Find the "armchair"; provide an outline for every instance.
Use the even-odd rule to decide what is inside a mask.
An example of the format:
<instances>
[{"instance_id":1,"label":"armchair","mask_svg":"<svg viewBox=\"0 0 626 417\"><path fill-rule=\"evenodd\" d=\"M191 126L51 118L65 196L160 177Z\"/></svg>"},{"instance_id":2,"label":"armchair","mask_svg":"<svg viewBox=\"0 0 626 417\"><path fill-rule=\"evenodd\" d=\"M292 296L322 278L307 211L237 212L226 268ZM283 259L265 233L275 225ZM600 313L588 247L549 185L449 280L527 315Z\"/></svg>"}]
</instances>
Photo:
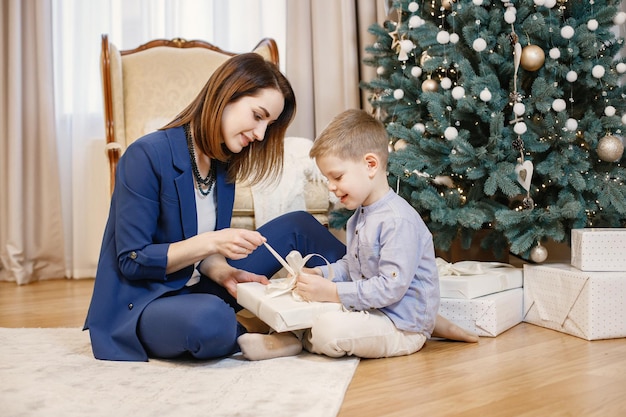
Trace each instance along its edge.
<instances>
[{"instance_id":1,"label":"armchair","mask_svg":"<svg viewBox=\"0 0 626 417\"><path fill-rule=\"evenodd\" d=\"M109 161L109 172L111 192L114 186L117 162L127 146L140 137L163 126L174 118L197 94L215 69L225 61L236 54L225 51L205 41L175 38L170 40L160 39L151 41L131 50L119 50L108 40L108 35L103 34L101 45L101 70L104 104L106 151ZM286 169L283 175L292 178L300 178L302 183L297 183L295 193L301 196L306 209L324 224L328 224L329 196L327 187L310 165L299 163L302 159L303 142L305 150L308 139L296 138L285 138L285 163L300 172L295 174ZM232 226L253 229L261 225L255 215L255 200L259 194L272 195L260 192L256 194L250 185L237 183L236 188ZM252 50L278 65L279 59L277 45L273 39L265 38ZM273 193L281 193L276 188Z\"/></svg>"}]
</instances>

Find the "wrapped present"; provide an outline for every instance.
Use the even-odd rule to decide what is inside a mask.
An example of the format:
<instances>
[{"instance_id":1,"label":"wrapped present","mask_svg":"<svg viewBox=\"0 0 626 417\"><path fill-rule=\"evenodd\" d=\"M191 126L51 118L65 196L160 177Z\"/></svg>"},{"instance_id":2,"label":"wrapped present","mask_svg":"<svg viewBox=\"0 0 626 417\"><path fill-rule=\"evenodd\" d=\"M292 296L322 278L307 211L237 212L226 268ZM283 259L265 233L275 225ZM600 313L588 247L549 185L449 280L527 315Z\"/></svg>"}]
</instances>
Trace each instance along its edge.
<instances>
[{"instance_id":1,"label":"wrapped present","mask_svg":"<svg viewBox=\"0 0 626 417\"><path fill-rule=\"evenodd\" d=\"M572 229L571 234L571 264L575 267L583 271L626 271L626 229L622 228L584 228L582 229Z\"/></svg>"},{"instance_id":2,"label":"wrapped present","mask_svg":"<svg viewBox=\"0 0 626 417\"><path fill-rule=\"evenodd\" d=\"M471 299L506 290L523 287L523 270L506 263L491 262L464 261L453 263L448 263L440 258L436 259L439 274L440 294L441 298L448 298Z\"/></svg>"},{"instance_id":3,"label":"wrapped present","mask_svg":"<svg viewBox=\"0 0 626 417\"><path fill-rule=\"evenodd\" d=\"M524 272L524 321L530 323L576 336L588 340L616 338L626 337L626 272L586 272L566 264L550 264L546 265L524 265Z\"/></svg>"},{"instance_id":4,"label":"wrapped present","mask_svg":"<svg viewBox=\"0 0 626 417\"><path fill-rule=\"evenodd\" d=\"M305 329L312 327L313 321L319 315L331 311L340 311L344 307L339 303L317 302L309 302L296 299L289 291L278 295L269 290L268 286L255 282L237 284L237 302L264 322L277 332ZM275 284L280 284L279 280L285 280L285 278L275 279Z\"/></svg>"},{"instance_id":5,"label":"wrapped present","mask_svg":"<svg viewBox=\"0 0 626 417\"><path fill-rule=\"evenodd\" d=\"M439 314L454 323L481 336L494 337L523 321L523 288L517 288L467 300L463 299L441 298Z\"/></svg>"}]
</instances>

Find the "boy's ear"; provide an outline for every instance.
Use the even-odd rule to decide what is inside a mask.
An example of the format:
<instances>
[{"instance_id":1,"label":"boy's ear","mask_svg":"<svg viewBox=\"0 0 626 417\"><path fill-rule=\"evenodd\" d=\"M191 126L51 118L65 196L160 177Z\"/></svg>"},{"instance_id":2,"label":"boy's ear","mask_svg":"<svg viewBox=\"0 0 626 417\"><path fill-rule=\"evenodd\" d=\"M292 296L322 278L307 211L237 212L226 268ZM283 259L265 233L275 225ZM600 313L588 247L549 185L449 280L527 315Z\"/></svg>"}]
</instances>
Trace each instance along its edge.
<instances>
[{"instance_id":1,"label":"boy's ear","mask_svg":"<svg viewBox=\"0 0 626 417\"><path fill-rule=\"evenodd\" d=\"M379 167L380 163L380 162L377 155L373 153L367 153L364 157L365 162L366 162L369 169L374 169Z\"/></svg>"}]
</instances>

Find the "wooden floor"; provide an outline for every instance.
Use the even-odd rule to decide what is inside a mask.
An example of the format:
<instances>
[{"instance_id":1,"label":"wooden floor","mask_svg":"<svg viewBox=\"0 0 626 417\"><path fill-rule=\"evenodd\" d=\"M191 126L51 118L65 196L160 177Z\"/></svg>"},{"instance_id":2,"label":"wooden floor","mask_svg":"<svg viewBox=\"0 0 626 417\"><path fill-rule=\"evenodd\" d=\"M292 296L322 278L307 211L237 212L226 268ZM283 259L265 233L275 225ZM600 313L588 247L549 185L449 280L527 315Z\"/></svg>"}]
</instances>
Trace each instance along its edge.
<instances>
[{"instance_id":1,"label":"wooden floor","mask_svg":"<svg viewBox=\"0 0 626 417\"><path fill-rule=\"evenodd\" d=\"M568 335L523 323L494 338L482 338L478 345L434 340L429 341L421 352L406 357L372 360L362 360L348 389L338 417L427 416L447 416L452 415L475 416L626 416L626 339L619 339L590 342ZM14 283L0 282L0 327L82 327L93 285L93 280L52 280L17 287Z\"/></svg>"}]
</instances>

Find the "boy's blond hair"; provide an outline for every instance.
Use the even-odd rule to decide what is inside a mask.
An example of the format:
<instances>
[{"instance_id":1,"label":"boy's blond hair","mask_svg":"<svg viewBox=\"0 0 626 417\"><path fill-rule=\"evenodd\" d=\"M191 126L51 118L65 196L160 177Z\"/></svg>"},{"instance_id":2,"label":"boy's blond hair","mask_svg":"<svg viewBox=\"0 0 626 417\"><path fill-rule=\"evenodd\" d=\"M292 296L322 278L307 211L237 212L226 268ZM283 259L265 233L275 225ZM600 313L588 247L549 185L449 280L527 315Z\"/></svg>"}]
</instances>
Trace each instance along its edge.
<instances>
[{"instance_id":1,"label":"boy's blond hair","mask_svg":"<svg viewBox=\"0 0 626 417\"><path fill-rule=\"evenodd\" d=\"M382 166L386 167L388 159L388 136L383 124L365 111L356 109L349 109L336 116L322 132L314 142L309 154L310 158L314 158L331 155L344 159L356 161L360 159L367 153L375 153L380 159Z\"/></svg>"}]
</instances>

